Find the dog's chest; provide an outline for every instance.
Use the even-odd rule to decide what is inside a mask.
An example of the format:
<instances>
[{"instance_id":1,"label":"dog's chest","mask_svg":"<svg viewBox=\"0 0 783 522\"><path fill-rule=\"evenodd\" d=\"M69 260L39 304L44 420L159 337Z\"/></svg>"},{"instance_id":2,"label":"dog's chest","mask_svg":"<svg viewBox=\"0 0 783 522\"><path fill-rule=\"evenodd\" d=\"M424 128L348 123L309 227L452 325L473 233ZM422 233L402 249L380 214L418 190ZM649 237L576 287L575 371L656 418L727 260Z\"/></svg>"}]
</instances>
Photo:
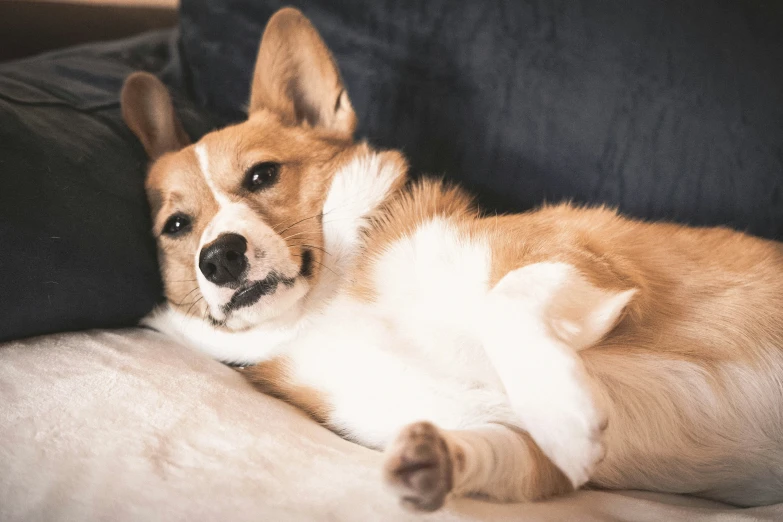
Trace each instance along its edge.
<instances>
[{"instance_id":1,"label":"dog's chest","mask_svg":"<svg viewBox=\"0 0 783 522\"><path fill-rule=\"evenodd\" d=\"M393 244L377 262L372 275L377 294L373 303L362 302L346 296L337 300L288 354L296 380L320 392L327 402L331 427L367 446L382 447L406 424L425 419L435 422L445 428L459 429L490 421L508 422L511 415L503 389L474 334L475 309L486 296L491 257L485 245L463 239L444 222L437 220L421 226L416 233Z\"/></svg>"}]
</instances>

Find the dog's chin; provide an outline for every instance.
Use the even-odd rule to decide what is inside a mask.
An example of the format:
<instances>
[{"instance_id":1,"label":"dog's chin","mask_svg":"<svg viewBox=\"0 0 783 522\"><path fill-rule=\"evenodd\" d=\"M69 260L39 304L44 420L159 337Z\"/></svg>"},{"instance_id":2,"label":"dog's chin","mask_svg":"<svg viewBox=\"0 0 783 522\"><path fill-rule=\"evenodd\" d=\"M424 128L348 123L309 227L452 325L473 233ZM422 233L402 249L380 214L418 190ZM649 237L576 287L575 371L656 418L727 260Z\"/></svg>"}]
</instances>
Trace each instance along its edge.
<instances>
[{"instance_id":1,"label":"dog's chin","mask_svg":"<svg viewBox=\"0 0 783 522\"><path fill-rule=\"evenodd\" d=\"M219 306L210 306L210 317L213 324L218 327L233 331L247 330L286 317L295 316L299 304L310 288L305 278L299 277L288 279L273 275L261 281L249 281L238 288L234 293L229 301Z\"/></svg>"}]
</instances>

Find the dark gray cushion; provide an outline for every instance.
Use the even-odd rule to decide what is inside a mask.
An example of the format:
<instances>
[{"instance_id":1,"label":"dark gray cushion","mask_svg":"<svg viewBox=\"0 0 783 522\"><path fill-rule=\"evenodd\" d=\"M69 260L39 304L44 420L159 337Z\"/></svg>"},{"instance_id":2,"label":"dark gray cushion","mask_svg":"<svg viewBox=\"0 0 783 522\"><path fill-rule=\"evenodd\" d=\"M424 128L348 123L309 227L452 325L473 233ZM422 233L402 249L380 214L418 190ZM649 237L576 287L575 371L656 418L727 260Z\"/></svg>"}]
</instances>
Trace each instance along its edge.
<instances>
[{"instance_id":1,"label":"dark gray cushion","mask_svg":"<svg viewBox=\"0 0 783 522\"><path fill-rule=\"evenodd\" d=\"M86 46L0 66L0 290L0 341L56 331L133 324L151 309L161 293L148 207L142 186L147 160L140 145L121 120L118 98L123 79L134 70L142 69L160 74L178 93L181 75L176 56L176 33L161 32L122 42ZM195 134L203 133L209 125L180 94L177 99L187 127Z\"/></svg>"}]
</instances>

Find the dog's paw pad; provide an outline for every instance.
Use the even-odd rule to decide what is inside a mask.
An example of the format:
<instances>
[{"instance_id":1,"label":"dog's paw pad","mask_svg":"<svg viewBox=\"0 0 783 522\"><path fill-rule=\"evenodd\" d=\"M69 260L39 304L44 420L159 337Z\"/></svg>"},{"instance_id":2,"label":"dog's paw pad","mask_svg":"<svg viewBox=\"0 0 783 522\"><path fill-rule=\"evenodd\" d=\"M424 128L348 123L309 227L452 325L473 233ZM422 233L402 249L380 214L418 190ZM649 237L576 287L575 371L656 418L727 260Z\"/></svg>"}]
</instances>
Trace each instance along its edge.
<instances>
[{"instance_id":1,"label":"dog's paw pad","mask_svg":"<svg viewBox=\"0 0 783 522\"><path fill-rule=\"evenodd\" d=\"M434 511L443 506L446 497L453 487L452 462L446 442L436 426L426 422L420 422L406 427L389 448L384 466L384 474L386 482L398 495L403 506L414 511Z\"/></svg>"}]
</instances>

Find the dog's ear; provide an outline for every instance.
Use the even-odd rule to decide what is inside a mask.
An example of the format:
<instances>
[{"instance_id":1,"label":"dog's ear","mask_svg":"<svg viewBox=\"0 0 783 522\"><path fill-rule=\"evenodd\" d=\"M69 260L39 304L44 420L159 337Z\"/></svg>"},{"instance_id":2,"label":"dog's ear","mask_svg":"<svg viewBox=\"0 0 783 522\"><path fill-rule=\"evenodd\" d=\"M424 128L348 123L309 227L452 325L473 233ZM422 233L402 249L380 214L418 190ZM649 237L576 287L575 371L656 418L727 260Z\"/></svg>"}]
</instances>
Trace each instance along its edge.
<instances>
[{"instance_id":1,"label":"dog's ear","mask_svg":"<svg viewBox=\"0 0 783 522\"><path fill-rule=\"evenodd\" d=\"M249 114L264 108L276 112L287 124L303 124L328 129L346 138L351 138L356 127L356 118L336 64L330 52L314 27L300 11L292 8L284 8L275 13L268 22L259 49L252 82Z\"/></svg>"},{"instance_id":2,"label":"dog's ear","mask_svg":"<svg viewBox=\"0 0 783 522\"><path fill-rule=\"evenodd\" d=\"M178 150L189 144L190 141L175 113L172 101L167 89L161 81L151 74L144 72L136 72L129 76L124 83L121 94L121 106L123 119L129 127L140 140L149 157L154 160L166 153Z\"/></svg>"}]
</instances>

